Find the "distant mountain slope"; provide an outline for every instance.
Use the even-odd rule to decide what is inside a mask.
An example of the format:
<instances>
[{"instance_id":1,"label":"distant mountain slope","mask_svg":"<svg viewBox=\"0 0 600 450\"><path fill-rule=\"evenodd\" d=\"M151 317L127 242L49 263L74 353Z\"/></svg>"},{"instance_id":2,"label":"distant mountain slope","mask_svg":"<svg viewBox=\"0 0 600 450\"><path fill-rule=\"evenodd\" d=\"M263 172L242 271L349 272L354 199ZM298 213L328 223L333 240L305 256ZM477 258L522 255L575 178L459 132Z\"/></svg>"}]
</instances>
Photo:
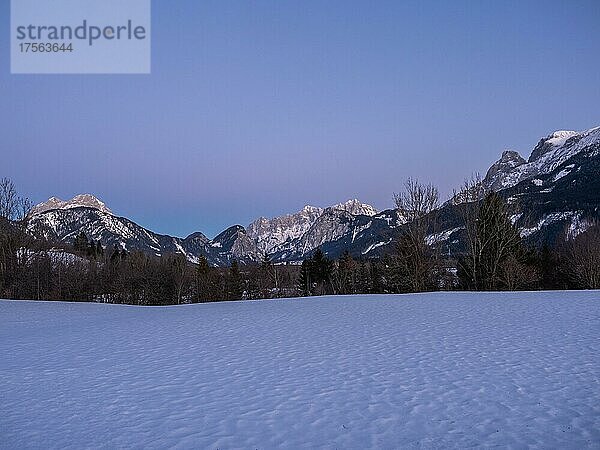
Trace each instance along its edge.
<instances>
[{"instance_id":1,"label":"distant mountain slope","mask_svg":"<svg viewBox=\"0 0 600 450\"><path fill-rule=\"evenodd\" d=\"M182 252L192 261L196 260L201 255L211 258L208 238L201 233L196 233L185 239L154 233L125 218L116 216L110 213L90 207L70 207L64 209L44 210L32 216L28 225L28 229L31 234L38 237L42 237L52 242L59 242L72 244L79 233L84 232L88 238L100 242L107 248L116 245L129 251L138 250L159 256L169 253Z\"/></svg>"}]
</instances>

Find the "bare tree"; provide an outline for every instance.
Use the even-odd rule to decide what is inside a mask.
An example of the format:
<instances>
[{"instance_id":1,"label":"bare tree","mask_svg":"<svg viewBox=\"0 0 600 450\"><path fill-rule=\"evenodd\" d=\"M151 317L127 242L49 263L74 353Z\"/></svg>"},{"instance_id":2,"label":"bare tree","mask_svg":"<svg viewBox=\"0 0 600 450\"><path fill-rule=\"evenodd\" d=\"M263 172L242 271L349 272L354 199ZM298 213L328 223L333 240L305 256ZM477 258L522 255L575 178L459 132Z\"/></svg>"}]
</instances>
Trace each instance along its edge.
<instances>
[{"instance_id":1,"label":"bare tree","mask_svg":"<svg viewBox=\"0 0 600 450\"><path fill-rule=\"evenodd\" d=\"M32 208L32 204L30 200L24 197L19 196L12 180L3 177L0 181L0 217L16 222L24 220L27 216Z\"/></svg>"},{"instance_id":2,"label":"bare tree","mask_svg":"<svg viewBox=\"0 0 600 450\"><path fill-rule=\"evenodd\" d=\"M0 217L4 217L4 218L12 221L17 212L18 200L18 196L15 187L13 183L10 179L6 178L2 178L0 181Z\"/></svg>"},{"instance_id":3,"label":"bare tree","mask_svg":"<svg viewBox=\"0 0 600 450\"><path fill-rule=\"evenodd\" d=\"M398 262L399 270L404 276L408 290L415 292L425 291L433 287L438 259L432 247L427 241L427 235L436 233L438 222L437 212L439 207L439 192L432 184L422 184L413 179L408 179L404 186L404 190L400 193L394 194L394 198L399 217L405 222L398 240Z\"/></svg>"},{"instance_id":4,"label":"bare tree","mask_svg":"<svg viewBox=\"0 0 600 450\"><path fill-rule=\"evenodd\" d=\"M459 263L461 271L467 275L471 285L475 288L479 285L478 278L477 261L479 244L478 240L477 219L479 214L482 201L488 191L483 185L481 177L479 173L475 173L471 177L465 180L462 186L458 191L454 191L452 201L455 206L465 228L464 234L467 248L467 255L464 261Z\"/></svg>"},{"instance_id":5,"label":"bare tree","mask_svg":"<svg viewBox=\"0 0 600 450\"><path fill-rule=\"evenodd\" d=\"M540 275L536 268L520 261L516 254L509 255L501 266L500 275L500 279L505 288L512 291L523 289L532 289L536 287L540 280Z\"/></svg>"},{"instance_id":6,"label":"bare tree","mask_svg":"<svg viewBox=\"0 0 600 450\"><path fill-rule=\"evenodd\" d=\"M574 238L570 246L568 256L573 277L579 286L586 289L600 289L600 225L596 225Z\"/></svg>"},{"instance_id":7,"label":"bare tree","mask_svg":"<svg viewBox=\"0 0 600 450\"><path fill-rule=\"evenodd\" d=\"M27 199L19 196L13 182L7 178L1 178L0 183L0 296L7 285L13 284L28 262L30 256L29 247L32 241L25 233L29 211L32 203Z\"/></svg>"}]
</instances>

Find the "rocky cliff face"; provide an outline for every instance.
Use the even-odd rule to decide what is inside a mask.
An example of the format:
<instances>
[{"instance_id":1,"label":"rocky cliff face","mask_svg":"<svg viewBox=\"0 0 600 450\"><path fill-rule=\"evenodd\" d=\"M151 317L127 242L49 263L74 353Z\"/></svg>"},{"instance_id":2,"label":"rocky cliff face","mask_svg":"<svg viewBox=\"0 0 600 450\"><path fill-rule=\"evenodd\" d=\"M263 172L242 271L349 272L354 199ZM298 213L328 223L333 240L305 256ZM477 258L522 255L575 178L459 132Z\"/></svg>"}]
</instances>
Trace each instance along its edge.
<instances>
[{"instance_id":1,"label":"rocky cliff face","mask_svg":"<svg viewBox=\"0 0 600 450\"><path fill-rule=\"evenodd\" d=\"M507 150L502 153L501 158L490 167L484 179L484 182L489 190L501 190L507 179L515 168L519 167L527 162L518 152L511 150Z\"/></svg>"},{"instance_id":2,"label":"rocky cliff face","mask_svg":"<svg viewBox=\"0 0 600 450\"><path fill-rule=\"evenodd\" d=\"M312 206L306 206L299 212L270 219L260 218L248 226L248 235L256 244L259 250L263 253L286 255L288 257L293 254L302 256L310 252L327 241L338 239L348 228L348 223L352 221L353 217L361 215L370 216L377 214L377 210L370 205L363 203L355 198L346 202L337 204L325 209Z\"/></svg>"},{"instance_id":3,"label":"rocky cliff face","mask_svg":"<svg viewBox=\"0 0 600 450\"><path fill-rule=\"evenodd\" d=\"M378 211L372 206L361 202L357 199L353 199L346 202L337 204L331 207L331 209L345 212L352 215L359 215L372 216L376 215Z\"/></svg>"},{"instance_id":4,"label":"rocky cliff face","mask_svg":"<svg viewBox=\"0 0 600 450\"><path fill-rule=\"evenodd\" d=\"M545 154L565 145L570 138L578 136L580 133L573 131L561 131L556 131L546 137L541 139L533 150L528 161L533 162L541 158Z\"/></svg>"},{"instance_id":5,"label":"rocky cliff face","mask_svg":"<svg viewBox=\"0 0 600 450\"><path fill-rule=\"evenodd\" d=\"M323 209L307 205L300 211L296 213L268 219L263 217L259 218L248 226L248 235L256 244L260 252L265 253L272 253L277 252L289 247L291 243L300 238L309 230L323 212Z\"/></svg>"}]
</instances>

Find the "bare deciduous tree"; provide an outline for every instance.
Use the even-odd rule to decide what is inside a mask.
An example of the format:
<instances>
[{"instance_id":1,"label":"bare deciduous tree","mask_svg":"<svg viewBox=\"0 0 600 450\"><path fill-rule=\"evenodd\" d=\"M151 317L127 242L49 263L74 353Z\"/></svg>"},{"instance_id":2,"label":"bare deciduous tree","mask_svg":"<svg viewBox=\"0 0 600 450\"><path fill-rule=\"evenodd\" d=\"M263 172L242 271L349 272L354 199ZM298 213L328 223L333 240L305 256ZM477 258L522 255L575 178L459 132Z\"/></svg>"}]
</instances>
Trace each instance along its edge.
<instances>
[{"instance_id":1,"label":"bare deciduous tree","mask_svg":"<svg viewBox=\"0 0 600 450\"><path fill-rule=\"evenodd\" d=\"M570 265L573 277L579 286L586 289L600 289L600 225L596 225L574 238L570 246L568 256L571 264Z\"/></svg>"},{"instance_id":2,"label":"bare deciduous tree","mask_svg":"<svg viewBox=\"0 0 600 450\"><path fill-rule=\"evenodd\" d=\"M539 284L540 277L539 273L534 266L525 264L519 260L515 254L509 255L501 266L500 279L505 288L512 291L523 289L532 289Z\"/></svg>"},{"instance_id":3,"label":"bare deciduous tree","mask_svg":"<svg viewBox=\"0 0 600 450\"><path fill-rule=\"evenodd\" d=\"M7 178L2 178L0 181L0 295L2 293L9 280L18 278L19 274L27 263L30 256L29 247L31 243L31 238L24 233L27 224L27 219L31 206L31 202L26 198L20 197L17 192L13 182Z\"/></svg>"},{"instance_id":4,"label":"bare deciduous tree","mask_svg":"<svg viewBox=\"0 0 600 450\"><path fill-rule=\"evenodd\" d=\"M13 221L21 221L26 218L32 208L32 204L29 199L19 196L12 180L3 177L0 181L0 217Z\"/></svg>"},{"instance_id":5,"label":"bare deciduous tree","mask_svg":"<svg viewBox=\"0 0 600 450\"><path fill-rule=\"evenodd\" d=\"M454 191L452 200L465 227L465 238L467 250L467 255L464 262L460 263L462 272L466 274L473 288L477 288L479 284L478 280L477 261L478 236L477 227L477 220L482 202L488 192L483 183L480 174L476 173L469 178L465 180L462 187L458 190Z\"/></svg>"},{"instance_id":6,"label":"bare deciduous tree","mask_svg":"<svg viewBox=\"0 0 600 450\"><path fill-rule=\"evenodd\" d=\"M436 287L434 277L438 260L434 251L427 241L427 235L436 233L438 220L437 213L439 206L439 192L432 184L422 184L410 178L404 185L404 190L398 194L394 194L394 198L399 217L405 222L398 240L398 259L399 271L404 274L405 284L410 291L417 292L424 291Z\"/></svg>"},{"instance_id":7,"label":"bare deciduous tree","mask_svg":"<svg viewBox=\"0 0 600 450\"><path fill-rule=\"evenodd\" d=\"M0 217L3 217L9 220L13 220L13 219L16 214L18 203L18 196L15 188L13 183L10 179L6 178L2 178L0 181Z\"/></svg>"}]
</instances>

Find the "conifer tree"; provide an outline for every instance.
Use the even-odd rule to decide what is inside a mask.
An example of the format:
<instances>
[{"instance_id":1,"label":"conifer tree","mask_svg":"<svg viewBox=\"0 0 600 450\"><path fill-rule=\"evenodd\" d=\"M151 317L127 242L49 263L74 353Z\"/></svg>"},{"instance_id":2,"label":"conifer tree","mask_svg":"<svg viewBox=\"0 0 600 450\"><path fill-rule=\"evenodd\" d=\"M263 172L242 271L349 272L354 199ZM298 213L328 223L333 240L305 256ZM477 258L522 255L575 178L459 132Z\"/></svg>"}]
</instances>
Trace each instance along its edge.
<instances>
[{"instance_id":1,"label":"conifer tree","mask_svg":"<svg viewBox=\"0 0 600 450\"><path fill-rule=\"evenodd\" d=\"M82 230L76 237L73 246L76 252L77 251L83 253L88 253L89 244L88 239L86 235Z\"/></svg>"},{"instance_id":2,"label":"conifer tree","mask_svg":"<svg viewBox=\"0 0 600 450\"><path fill-rule=\"evenodd\" d=\"M229 271L228 278L228 293L229 299L236 300L242 299L244 291L243 279L240 271L238 262L234 259L231 264Z\"/></svg>"},{"instance_id":3,"label":"conifer tree","mask_svg":"<svg viewBox=\"0 0 600 450\"><path fill-rule=\"evenodd\" d=\"M198 263L196 271L196 287L197 301L201 302L203 301L212 300L210 297L210 288L209 290L210 283L209 279L210 273L210 266L207 259L204 255L200 255L198 259Z\"/></svg>"},{"instance_id":4,"label":"conifer tree","mask_svg":"<svg viewBox=\"0 0 600 450\"><path fill-rule=\"evenodd\" d=\"M312 295L312 280L311 276L312 268L312 258L308 258L303 260L300 271L299 282L298 282L301 293L305 296L309 296Z\"/></svg>"}]
</instances>

